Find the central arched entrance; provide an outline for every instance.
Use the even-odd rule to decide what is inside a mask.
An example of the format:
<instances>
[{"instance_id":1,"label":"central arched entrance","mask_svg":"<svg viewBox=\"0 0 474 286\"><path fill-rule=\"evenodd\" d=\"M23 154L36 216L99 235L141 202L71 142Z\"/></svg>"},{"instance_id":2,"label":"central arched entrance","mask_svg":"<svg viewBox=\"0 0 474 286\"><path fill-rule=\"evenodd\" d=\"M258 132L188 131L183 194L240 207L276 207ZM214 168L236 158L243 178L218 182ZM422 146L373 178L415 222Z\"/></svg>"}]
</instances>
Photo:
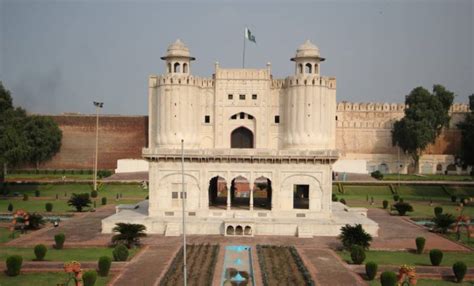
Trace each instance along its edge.
<instances>
[{"instance_id":1,"label":"central arched entrance","mask_svg":"<svg viewBox=\"0 0 474 286\"><path fill-rule=\"evenodd\" d=\"M231 136L231 148L254 148L254 136L251 130L248 129L244 127L239 127L232 131Z\"/></svg>"}]
</instances>

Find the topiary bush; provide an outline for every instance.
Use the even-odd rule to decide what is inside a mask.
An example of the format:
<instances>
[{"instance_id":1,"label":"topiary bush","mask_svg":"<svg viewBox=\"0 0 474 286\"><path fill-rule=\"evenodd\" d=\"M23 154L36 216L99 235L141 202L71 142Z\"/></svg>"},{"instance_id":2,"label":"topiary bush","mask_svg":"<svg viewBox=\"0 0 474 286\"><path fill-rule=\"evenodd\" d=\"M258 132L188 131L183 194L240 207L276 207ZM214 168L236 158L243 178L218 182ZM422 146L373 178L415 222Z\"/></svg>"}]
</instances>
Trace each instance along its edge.
<instances>
[{"instance_id":1,"label":"topiary bush","mask_svg":"<svg viewBox=\"0 0 474 286\"><path fill-rule=\"evenodd\" d=\"M127 247L123 244L119 244L114 248L113 253L113 257L115 261L126 261L129 255L129 252Z\"/></svg>"},{"instance_id":2,"label":"topiary bush","mask_svg":"<svg viewBox=\"0 0 474 286\"><path fill-rule=\"evenodd\" d=\"M395 272L389 271L385 271L387 272L383 272L380 277L381 286L396 286L397 282L397 276Z\"/></svg>"},{"instance_id":3,"label":"topiary bush","mask_svg":"<svg viewBox=\"0 0 474 286\"><path fill-rule=\"evenodd\" d=\"M443 212L443 208L439 206L438 206L434 208L434 215L437 216L442 214Z\"/></svg>"},{"instance_id":4,"label":"topiary bush","mask_svg":"<svg viewBox=\"0 0 474 286\"><path fill-rule=\"evenodd\" d=\"M98 194L99 193L95 190L91 191L91 197L93 198L97 198Z\"/></svg>"},{"instance_id":5,"label":"topiary bush","mask_svg":"<svg viewBox=\"0 0 474 286\"><path fill-rule=\"evenodd\" d=\"M366 257L365 253L364 248L358 245L356 245L352 247L351 252L351 258L353 263L356 264L362 264Z\"/></svg>"},{"instance_id":6,"label":"topiary bush","mask_svg":"<svg viewBox=\"0 0 474 286\"><path fill-rule=\"evenodd\" d=\"M371 176L374 178L378 180L382 180L384 176L383 175L379 170L378 170L373 172L372 171Z\"/></svg>"},{"instance_id":7,"label":"topiary bush","mask_svg":"<svg viewBox=\"0 0 474 286\"><path fill-rule=\"evenodd\" d=\"M358 245L364 248L364 249L368 249L372 240L372 236L366 232L363 228L361 224L358 224L354 226L347 224L341 228L341 233L339 237L345 249L351 250L354 245Z\"/></svg>"},{"instance_id":8,"label":"topiary bush","mask_svg":"<svg viewBox=\"0 0 474 286\"><path fill-rule=\"evenodd\" d=\"M10 213L11 212L13 211L13 204L11 203L9 203L7 209Z\"/></svg>"},{"instance_id":9,"label":"topiary bush","mask_svg":"<svg viewBox=\"0 0 474 286\"><path fill-rule=\"evenodd\" d=\"M400 216L404 216L407 212L411 212L413 211L413 207L408 203L404 202L398 202L393 205L393 207L396 209Z\"/></svg>"},{"instance_id":10,"label":"topiary bush","mask_svg":"<svg viewBox=\"0 0 474 286\"><path fill-rule=\"evenodd\" d=\"M106 205L107 203L107 198L106 197L102 197L101 202L102 205Z\"/></svg>"},{"instance_id":11,"label":"topiary bush","mask_svg":"<svg viewBox=\"0 0 474 286\"><path fill-rule=\"evenodd\" d=\"M460 283L462 282L467 272L467 267L465 263L461 261L457 261L459 262L454 263L452 267L454 275L455 275L456 279L457 282Z\"/></svg>"},{"instance_id":12,"label":"topiary bush","mask_svg":"<svg viewBox=\"0 0 474 286\"><path fill-rule=\"evenodd\" d=\"M59 233L54 236L55 243L54 247L57 249L61 249L63 248L66 237L64 233Z\"/></svg>"},{"instance_id":13,"label":"topiary bush","mask_svg":"<svg viewBox=\"0 0 474 286\"><path fill-rule=\"evenodd\" d=\"M6 268L7 266L6 274L9 276L18 276L20 273L21 268L23 260L22 256L18 255L10 255L12 256L8 256L6 260Z\"/></svg>"},{"instance_id":14,"label":"topiary bush","mask_svg":"<svg viewBox=\"0 0 474 286\"><path fill-rule=\"evenodd\" d=\"M40 191L39 190L35 190L35 197L40 197Z\"/></svg>"},{"instance_id":15,"label":"topiary bush","mask_svg":"<svg viewBox=\"0 0 474 286\"><path fill-rule=\"evenodd\" d=\"M378 264L374 262L367 262L365 266L365 267L367 278L370 281L374 279L377 273L378 268Z\"/></svg>"},{"instance_id":16,"label":"topiary bush","mask_svg":"<svg viewBox=\"0 0 474 286\"><path fill-rule=\"evenodd\" d=\"M400 196L396 194L392 196L394 197L393 198L395 202L398 202L400 197Z\"/></svg>"},{"instance_id":17,"label":"topiary bush","mask_svg":"<svg viewBox=\"0 0 474 286\"><path fill-rule=\"evenodd\" d=\"M388 207L388 201L387 200L383 200L382 204L383 202L383 209L387 209Z\"/></svg>"},{"instance_id":18,"label":"topiary bush","mask_svg":"<svg viewBox=\"0 0 474 286\"><path fill-rule=\"evenodd\" d=\"M338 199L337 195L333 193L332 196L332 200L333 202L337 202L338 200Z\"/></svg>"},{"instance_id":19,"label":"topiary bush","mask_svg":"<svg viewBox=\"0 0 474 286\"><path fill-rule=\"evenodd\" d=\"M111 266L112 261L110 257L106 256L103 256L99 258L98 263L98 274L103 277L108 276Z\"/></svg>"},{"instance_id":20,"label":"topiary bush","mask_svg":"<svg viewBox=\"0 0 474 286\"><path fill-rule=\"evenodd\" d=\"M53 209L53 204L48 202L48 203L45 204L45 209L47 212L51 212Z\"/></svg>"},{"instance_id":21,"label":"topiary bush","mask_svg":"<svg viewBox=\"0 0 474 286\"><path fill-rule=\"evenodd\" d=\"M416 249L417 247L416 252L418 254L422 254L425 246L426 240L424 237L417 237L415 243L416 241Z\"/></svg>"},{"instance_id":22,"label":"topiary bush","mask_svg":"<svg viewBox=\"0 0 474 286\"><path fill-rule=\"evenodd\" d=\"M434 266L438 266L441 264L443 256L443 252L441 250L437 249L432 249L429 254L431 263Z\"/></svg>"},{"instance_id":23,"label":"topiary bush","mask_svg":"<svg viewBox=\"0 0 474 286\"><path fill-rule=\"evenodd\" d=\"M96 282L97 278L97 272L94 270L89 270L84 273L82 278L83 280L84 286L94 286Z\"/></svg>"},{"instance_id":24,"label":"topiary bush","mask_svg":"<svg viewBox=\"0 0 474 286\"><path fill-rule=\"evenodd\" d=\"M28 201L29 197L27 194L24 194L23 197L23 201Z\"/></svg>"},{"instance_id":25,"label":"topiary bush","mask_svg":"<svg viewBox=\"0 0 474 286\"><path fill-rule=\"evenodd\" d=\"M36 258L36 260L40 261L44 260L44 258L47 252L47 248L46 246L42 244L39 244L34 247L34 251Z\"/></svg>"}]
</instances>

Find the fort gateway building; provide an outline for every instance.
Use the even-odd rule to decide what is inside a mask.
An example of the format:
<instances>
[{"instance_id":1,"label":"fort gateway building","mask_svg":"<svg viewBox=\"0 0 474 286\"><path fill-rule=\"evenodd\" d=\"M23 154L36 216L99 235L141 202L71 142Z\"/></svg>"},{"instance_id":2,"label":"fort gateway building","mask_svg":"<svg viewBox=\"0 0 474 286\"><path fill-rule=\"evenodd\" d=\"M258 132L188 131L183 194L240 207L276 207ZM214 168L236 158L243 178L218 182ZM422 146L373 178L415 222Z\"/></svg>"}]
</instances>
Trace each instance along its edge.
<instances>
[{"instance_id":1,"label":"fort gateway building","mask_svg":"<svg viewBox=\"0 0 474 286\"><path fill-rule=\"evenodd\" d=\"M321 65L325 60L316 46L308 41L299 46L294 57L294 74L283 79L273 79L270 64L260 69L227 69L215 64L215 71L211 79L192 76L191 64L195 59L182 41L178 40L169 46L166 55L162 57L165 63L165 74L150 76L148 82L148 104L149 108L148 145L141 154L149 163L149 199L136 205L119 207L116 214L102 221L103 232L110 232L117 222L141 223L147 227L147 232L173 236L181 234L182 206L184 195L186 203L187 234L212 234L233 236L282 235L305 237L338 235L342 225L360 223L371 235L377 235L378 225L366 217L366 209L347 207L340 203L332 203L332 165L340 158L336 145L336 78L321 76ZM184 194L182 190L181 146L184 139Z\"/></svg>"}]
</instances>

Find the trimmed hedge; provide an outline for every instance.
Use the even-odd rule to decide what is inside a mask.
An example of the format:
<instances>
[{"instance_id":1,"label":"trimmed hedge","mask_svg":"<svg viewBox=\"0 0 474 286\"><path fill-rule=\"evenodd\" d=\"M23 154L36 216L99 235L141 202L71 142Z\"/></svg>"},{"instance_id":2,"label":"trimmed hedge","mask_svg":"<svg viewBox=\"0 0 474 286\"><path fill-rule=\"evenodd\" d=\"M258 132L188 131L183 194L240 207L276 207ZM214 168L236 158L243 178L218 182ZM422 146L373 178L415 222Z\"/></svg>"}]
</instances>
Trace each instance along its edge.
<instances>
[{"instance_id":1,"label":"trimmed hedge","mask_svg":"<svg viewBox=\"0 0 474 286\"><path fill-rule=\"evenodd\" d=\"M66 237L64 233L59 233L54 236L55 243L54 248L58 249L62 249L65 241Z\"/></svg>"},{"instance_id":2,"label":"trimmed hedge","mask_svg":"<svg viewBox=\"0 0 474 286\"><path fill-rule=\"evenodd\" d=\"M109 257L107 256L103 256L99 258L98 263L98 273L99 275L104 277L108 276L111 267L112 261L113 260Z\"/></svg>"},{"instance_id":3,"label":"trimmed hedge","mask_svg":"<svg viewBox=\"0 0 474 286\"><path fill-rule=\"evenodd\" d=\"M42 244L39 244L34 247L34 251L36 258L36 260L40 261L44 260L44 258L47 252L47 248L46 246Z\"/></svg>"},{"instance_id":4,"label":"trimmed hedge","mask_svg":"<svg viewBox=\"0 0 474 286\"><path fill-rule=\"evenodd\" d=\"M380 277L381 286L396 286L397 282L397 276L395 272L389 271L385 271L387 272L383 272Z\"/></svg>"},{"instance_id":5,"label":"trimmed hedge","mask_svg":"<svg viewBox=\"0 0 474 286\"><path fill-rule=\"evenodd\" d=\"M368 280L370 281L374 280L374 279L376 276L378 268L378 264L374 262L367 262L365 266L365 269Z\"/></svg>"},{"instance_id":6,"label":"trimmed hedge","mask_svg":"<svg viewBox=\"0 0 474 286\"><path fill-rule=\"evenodd\" d=\"M51 212L53 209L53 204L48 202L48 203L45 204L45 209L47 212Z\"/></svg>"},{"instance_id":7,"label":"trimmed hedge","mask_svg":"<svg viewBox=\"0 0 474 286\"><path fill-rule=\"evenodd\" d=\"M387 200L383 200L382 205L383 203L383 208L386 209L388 208L388 201Z\"/></svg>"},{"instance_id":8,"label":"trimmed hedge","mask_svg":"<svg viewBox=\"0 0 474 286\"><path fill-rule=\"evenodd\" d=\"M89 270L84 273L82 279L83 277L83 285L86 286L94 286L96 282L97 278L97 272L94 270Z\"/></svg>"},{"instance_id":9,"label":"trimmed hedge","mask_svg":"<svg viewBox=\"0 0 474 286\"><path fill-rule=\"evenodd\" d=\"M430 260L433 266L438 266L441 264L443 256L443 252L441 250L437 249L432 249L429 254L430 258Z\"/></svg>"},{"instance_id":10,"label":"trimmed hedge","mask_svg":"<svg viewBox=\"0 0 474 286\"><path fill-rule=\"evenodd\" d=\"M438 206L434 208L434 212L435 216L437 216L443 213L443 208L439 206Z\"/></svg>"},{"instance_id":11,"label":"trimmed hedge","mask_svg":"<svg viewBox=\"0 0 474 286\"><path fill-rule=\"evenodd\" d=\"M10 255L12 256L8 256L6 260L6 264L7 268L6 273L8 276L18 276L20 273L23 260L22 256L18 255Z\"/></svg>"},{"instance_id":12,"label":"trimmed hedge","mask_svg":"<svg viewBox=\"0 0 474 286\"><path fill-rule=\"evenodd\" d=\"M416 248L417 246L416 253L418 254L422 254L425 246L426 240L424 237L417 237L415 241L416 243Z\"/></svg>"},{"instance_id":13,"label":"trimmed hedge","mask_svg":"<svg viewBox=\"0 0 474 286\"><path fill-rule=\"evenodd\" d=\"M457 282L460 283L462 282L467 272L467 267L465 263L461 261L457 261L459 262L454 263L452 267L454 275L455 275L456 279Z\"/></svg>"},{"instance_id":14,"label":"trimmed hedge","mask_svg":"<svg viewBox=\"0 0 474 286\"><path fill-rule=\"evenodd\" d=\"M365 253L364 248L358 245L354 245L351 250L351 254L350 252L351 258L354 264L362 264L366 257Z\"/></svg>"},{"instance_id":15,"label":"trimmed hedge","mask_svg":"<svg viewBox=\"0 0 474 286\"><path fill-rule=\"evenodd\" d=\"M114 248L113 253L113 257L115 261L126 261L129 255L129 251L127 247L123 244L119 244Z\"/></svg>"}]
</instances>

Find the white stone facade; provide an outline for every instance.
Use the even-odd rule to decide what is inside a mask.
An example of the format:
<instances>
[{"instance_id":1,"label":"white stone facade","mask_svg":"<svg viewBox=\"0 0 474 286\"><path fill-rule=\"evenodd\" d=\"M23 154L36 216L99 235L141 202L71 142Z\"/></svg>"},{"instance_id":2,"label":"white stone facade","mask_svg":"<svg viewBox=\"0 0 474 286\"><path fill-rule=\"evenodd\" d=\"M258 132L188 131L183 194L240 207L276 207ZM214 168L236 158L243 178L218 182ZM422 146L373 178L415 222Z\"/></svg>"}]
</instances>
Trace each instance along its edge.
<instances>
[{"instance_id":1,"label":"white stone facade","mask_svg":"<svg viewBox=\"0 0 474 286\"><path fill-rule=\"evenodd\" d=\"M190 66L193 58L184 44L179 40L169 46L167 55L161 58L165 61L166 74L159 76L149 76L149 146L143 150L143 157L149 161L149 201L146 212L142 210L124 210L103 221L103 231L109 233L115 222L136 219L147 225L148 232L179 236L182 204L181 140L184 140L184 170L186 201L186 215L189 220L188 234L207 234L240 235L239 229L243 230L242 235L297 235L301 237L310 237L316 235L337 235L341 226L347 223L362 223L371 234L377 235L378 226L364 215L364 210L352 211L331 202L332 186L332 166L339 156L336 146L336 78L320 76L321 58L317 47L308 41L299 47L294 58L295 74L284 79L272 79L270 63L264 69L223 69L216 63L214 77L205 79L192 76Z\"/></svg>"}]
</instances>

